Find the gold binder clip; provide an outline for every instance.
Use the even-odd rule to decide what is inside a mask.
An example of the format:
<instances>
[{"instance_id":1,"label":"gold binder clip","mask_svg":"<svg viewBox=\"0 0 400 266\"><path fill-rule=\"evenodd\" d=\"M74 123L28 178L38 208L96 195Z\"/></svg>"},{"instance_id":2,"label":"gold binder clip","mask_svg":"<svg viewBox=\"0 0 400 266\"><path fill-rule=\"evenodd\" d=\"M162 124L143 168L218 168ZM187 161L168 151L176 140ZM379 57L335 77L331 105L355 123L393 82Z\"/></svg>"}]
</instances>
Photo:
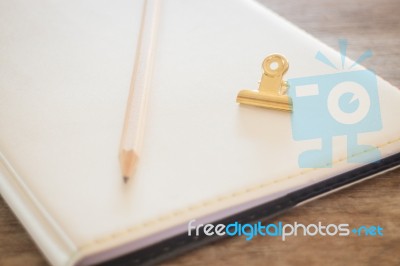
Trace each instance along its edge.
<instances>
[{"instance_id":1,"label":"gold binder clip","mask_svg":"<svg viewBox=\"0 0 400 266\"><path fill-rule=\"evenodd\" d=\"M267 108L288 111L292 111L292 102L290 98L286 93L287 87L288 87L287 82L282 80L283 76L287 71L289 66L285 57L278 54L271 54L263 62L262 67L264 72L261 78L260 85L258 91L252 90L243 90L239 92L236 100L238 103Z\"/></svg>"}]
</instances>

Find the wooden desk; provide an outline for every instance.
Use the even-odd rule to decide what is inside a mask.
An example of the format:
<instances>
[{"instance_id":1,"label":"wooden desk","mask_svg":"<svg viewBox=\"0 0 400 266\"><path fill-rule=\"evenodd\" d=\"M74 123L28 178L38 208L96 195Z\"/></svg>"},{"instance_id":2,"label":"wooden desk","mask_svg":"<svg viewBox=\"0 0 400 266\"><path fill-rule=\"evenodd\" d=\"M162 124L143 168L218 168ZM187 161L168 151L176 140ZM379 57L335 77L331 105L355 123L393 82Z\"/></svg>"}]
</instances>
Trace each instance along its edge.
<instances>
[{"instance_id":1,"label":"wooden desk","mask_svg":"<svg viewBox=\"0 0 400 266\"><path fill-rule=\"evenodd\" d=\"M259 237L247 242L242 238L236 238L220 241L164 263L169 266L178 265L313 265L400 265L400 169L399 169L297 208L272 220L271 222L300 223L348 223L352 225L381 225L384 229L384 237L293 237L284 242L277 238ZM358 0L354 1L336 0L293 0L289 1L275 0L259 0L259 1L331 46L337 48L337 38L346 38L349 42L348 55L354 59L370 48L375 55L363 64L374 69L377 73L396 86L400 87L400 10L400 2L396 0ZM0 200L0 265L48 265L29 237L2 200Z\"/></svg>"}]
</instances>

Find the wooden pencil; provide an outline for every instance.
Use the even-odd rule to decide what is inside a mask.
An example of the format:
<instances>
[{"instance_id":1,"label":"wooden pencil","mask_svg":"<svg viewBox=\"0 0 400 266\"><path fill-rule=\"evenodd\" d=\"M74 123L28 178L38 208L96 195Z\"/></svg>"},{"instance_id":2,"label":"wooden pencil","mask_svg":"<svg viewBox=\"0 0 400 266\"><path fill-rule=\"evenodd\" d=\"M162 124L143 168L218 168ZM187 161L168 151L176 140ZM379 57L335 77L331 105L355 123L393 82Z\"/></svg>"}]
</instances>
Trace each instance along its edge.
<instances>
[{"instance_id":1,"label":"wooden pencil","mask_svg":"<svg viewBox=\"0 0 400 266\"><path fill-rule=\"evenodd\" d=\"M147 92L149 85L149 79L151 75L152 61L152 52L154 44L155 31L157 27L158 9L158 0L145 0L143 8L141 26L138 41L133 72L126 110L123 130L120 144L119 157L122 177L125 183L134 175L137 162L140 156L140 150L143 137L143 133L147 100Z\"/></svg>"}]
</instances>

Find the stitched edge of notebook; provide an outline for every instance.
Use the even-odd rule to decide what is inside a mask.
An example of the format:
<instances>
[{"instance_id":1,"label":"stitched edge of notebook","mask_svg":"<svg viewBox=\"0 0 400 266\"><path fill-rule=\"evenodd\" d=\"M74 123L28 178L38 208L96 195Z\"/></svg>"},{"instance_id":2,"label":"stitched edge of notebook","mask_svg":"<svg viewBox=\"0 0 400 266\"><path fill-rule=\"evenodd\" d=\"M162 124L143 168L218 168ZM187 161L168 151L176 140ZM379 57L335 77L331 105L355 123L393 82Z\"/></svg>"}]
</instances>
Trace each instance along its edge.
<instances>
[{"instance_id":1,"label":"stitched edge of notebook","mask_svg":"<svg viewBox=\"0 0 400 266\"><path fill-rule=\"evenodd\" d=\"M188 206L188 207L177 210L167 214L164 214L158 217L120 231L94 240L87 244L80 246L74 256L71 256L72 260L76 259L82 251L90 247L119 237L123 235L128 233L132 233L142 228L158 224L167 220L181 216L202 208L209 206L215 203L221 202L248 193L253 192L271 185L297 177L299 177L307 173L316 171L321 169L319 168L311 168L313 169L308 169L283 177L272 180L266 181L254 186L242 189L237 191L213 198L213 199L206 200L198 204ZM352 158L368 152L372 149L368 149L351 156L338 159L332 162L332 166L351 158ZM388 141L373 148L381 148L393 144L400 142L400 136L399 138L389 141Z\"/></svg>"}]
</instances>

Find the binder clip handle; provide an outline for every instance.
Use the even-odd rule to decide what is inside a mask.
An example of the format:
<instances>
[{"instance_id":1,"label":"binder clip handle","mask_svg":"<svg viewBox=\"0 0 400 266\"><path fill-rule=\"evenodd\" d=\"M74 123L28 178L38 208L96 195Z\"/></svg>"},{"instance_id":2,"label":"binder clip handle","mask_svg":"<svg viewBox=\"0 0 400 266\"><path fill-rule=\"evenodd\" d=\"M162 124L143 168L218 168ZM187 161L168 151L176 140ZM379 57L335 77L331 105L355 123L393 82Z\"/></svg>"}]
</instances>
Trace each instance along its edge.
<instances>
[{"instance_id":1,"label":"binder clip handle","mask_svg":"<svg viewBox=\"0 0 400 266\"><path fill-rule=\"evenodd\" d=\"M287 83L283 80L283 76L287 71L289 67L288 61L282 55L276 54L272 54L265 58L262 64L263 72L264 72L262 76L259 89L260 93L265 93L277 95L283 95L285 90L281 87L287 87Z\"/></svg>"},{"instance_id":2,"label":"binder clip handle","mask_svg":"<svg viewBox=\"0 0 400 266\"><path fill-rule=\"evenodd\" d=\"M264 74L273 77L278 77L276 76L282 77L287 71L289 67L288 60L287 62L286 58L279 54L272 54L265 58L262 64L262 67L264 71Z\"/></svg>"}]
</instances>

